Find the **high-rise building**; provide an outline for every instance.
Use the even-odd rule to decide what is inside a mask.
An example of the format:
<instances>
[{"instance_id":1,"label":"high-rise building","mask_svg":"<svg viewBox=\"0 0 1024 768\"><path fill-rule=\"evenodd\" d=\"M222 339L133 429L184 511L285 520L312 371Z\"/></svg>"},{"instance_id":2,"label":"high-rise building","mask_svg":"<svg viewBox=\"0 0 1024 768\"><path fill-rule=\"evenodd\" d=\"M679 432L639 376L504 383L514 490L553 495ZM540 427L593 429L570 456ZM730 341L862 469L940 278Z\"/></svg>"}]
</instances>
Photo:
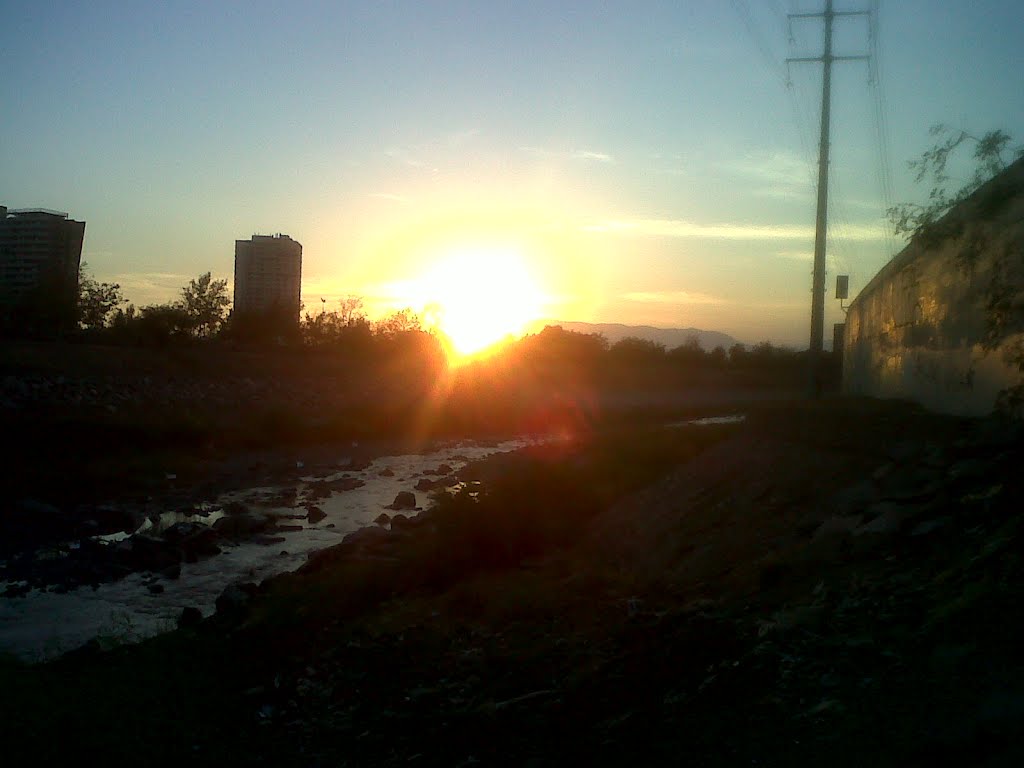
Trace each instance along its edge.
<instances>
[{"instance_id":1,"label":"high-rise building","mask_svg":"<svg viewBox=\"0 0 1024 768\"><path fill-rule=\"evenodd\" d=\"M249 240L235 240L234 294L234 312L236 317L273 314L283 319L298 322L301 303L301 277L302 245L286 235L255 235Z\"/></svg>"},{"instance_id":2,"label":"high-rise building","mask_svg":"<svg viewBox=\"0 0 1024 768\"><path fill-rule=\"evenodd\" d=\"M0 205L0 304L6 317L18 312L25 320L70 325L73 321L77 299L79 272L86 222L69 219L67 213L38 208L24 209L9 209Z\"/></svg>"}]
</instances>

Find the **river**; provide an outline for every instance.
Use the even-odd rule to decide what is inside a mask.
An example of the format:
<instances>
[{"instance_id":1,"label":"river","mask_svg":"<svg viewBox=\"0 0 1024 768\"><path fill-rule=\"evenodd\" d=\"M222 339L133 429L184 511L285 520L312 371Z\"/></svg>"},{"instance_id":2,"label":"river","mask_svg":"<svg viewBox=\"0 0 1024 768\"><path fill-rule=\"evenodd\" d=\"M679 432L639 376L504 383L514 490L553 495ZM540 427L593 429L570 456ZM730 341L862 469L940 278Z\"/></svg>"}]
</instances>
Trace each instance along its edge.
<instances>
[{"instance_id":1,"label":"river","mask_svg":"<svg viewBox=\"0 0 1024 768\"><path fill-rule=\"evenodd\" d=\"M268 544L257 540L221 545L222 553L194 563L182 563L180 578L155 580L151 574L134 573L118 581L100 584L97 588L83 587L64 593L35 589L20 597L0 598L0 651L30 661L50 660L97 637L103 644L136 641L173 629L184 607L196 607L206 616L214 612L216 599L228 585L240 582L258 582L277 574L299 568L311 552L339 543L346 534L373 523L400 491L412 491L416 481L444 463L457 472L467 463L494 453L514 451L531 443L527 439L485 444L465 442L443 445L428 453L379 457L360 471L340 469L336 472L306 476L289 485L246 488L224 493L210 508L214 510L232 501L243 502L255 511L281 516L281 522L297 529L281 533L285 541ZM288 519L305 511L282 500L282 492L297 488L299 498L307 486L318 481L338 479L347 474L365 482L362 487L333 493L314 502L326 515L314 525L303 519ZM213 522L220 513L215 510L204 519L167 512L157 522L147 521L141 529L165 527L180 521ZM417 503L427 503L427 494L417 492ZM163 588L159 593L149 587L156 582Z\"/></svg>"}]
</instances>

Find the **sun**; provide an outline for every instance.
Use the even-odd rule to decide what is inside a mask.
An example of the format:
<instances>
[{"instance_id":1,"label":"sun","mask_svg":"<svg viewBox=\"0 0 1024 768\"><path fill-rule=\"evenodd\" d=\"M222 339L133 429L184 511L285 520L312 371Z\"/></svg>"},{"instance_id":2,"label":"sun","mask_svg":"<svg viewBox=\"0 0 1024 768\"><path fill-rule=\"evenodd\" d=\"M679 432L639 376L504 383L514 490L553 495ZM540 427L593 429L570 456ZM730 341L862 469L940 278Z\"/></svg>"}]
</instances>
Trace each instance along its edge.
<instances>
[{"instance_id":1,"label":"sun","mask_svg":"<svg viewBox=\"0 0 1024 768\"><path fill-rule=\"evenodd\" d=\"M449 342L451 362L458 363L472 359L488 348L507 338L521 335L530 323L540 316L543 303L543 294L532 276L520 251L511 247L472 247L451 252L436 262L418 282L426 304L431 307L432 320Z\"/></svg>"}]
</instances>

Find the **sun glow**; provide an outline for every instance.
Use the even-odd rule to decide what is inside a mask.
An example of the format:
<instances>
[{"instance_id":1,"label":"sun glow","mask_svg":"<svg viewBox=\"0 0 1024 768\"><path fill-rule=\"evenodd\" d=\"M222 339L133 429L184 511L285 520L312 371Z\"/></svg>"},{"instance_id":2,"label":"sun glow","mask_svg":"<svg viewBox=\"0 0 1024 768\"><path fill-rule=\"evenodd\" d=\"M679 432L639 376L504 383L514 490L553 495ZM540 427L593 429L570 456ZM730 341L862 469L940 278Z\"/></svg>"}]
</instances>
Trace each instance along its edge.
<instances>
[{"instance_id":1,"label":"sun glow","mask_svg":"<svg viewBox=\"0 0 1024 768\"><path fill-rule=\"evenodd\" d=\"M521 335L530 323L539 317L543 306L543 295L528 269L522 254L514 248L468 248L450 253L435 264L417 283L430 318L450 343L449 355L454 363L465 362L506 338Z\"/></svg>"}]
</instances>

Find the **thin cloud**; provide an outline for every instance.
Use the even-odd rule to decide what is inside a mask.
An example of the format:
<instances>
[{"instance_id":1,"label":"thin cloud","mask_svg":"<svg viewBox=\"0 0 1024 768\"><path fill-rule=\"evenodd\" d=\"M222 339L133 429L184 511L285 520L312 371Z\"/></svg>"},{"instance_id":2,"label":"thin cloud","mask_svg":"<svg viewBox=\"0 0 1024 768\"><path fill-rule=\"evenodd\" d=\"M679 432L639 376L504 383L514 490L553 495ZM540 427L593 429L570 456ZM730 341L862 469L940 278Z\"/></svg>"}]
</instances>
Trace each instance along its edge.
<instances>
[{"instance_id":1,"label":"thin cloud","mask_svg":"<svg viewBox=\"0 0 1024 768\"><path fill-rule=\"evenodd\" d=\"M802 261L813 261L814 254L810 251L777 251L774 255L780 258Z\"/></svg>"},{"instance_id":2,"label":"thin cloud","mask_svg":"<svg viewBox=\"0 0 1024 768\"><path fill-rule=\"evenodd\" d=\"M683 220L661 219L616 219L583 226L585 232L614 234L624 236L722 240L800 240L813 239L815 232L812 226L785 226L734 224L730 223L705 225ZM885 240L885 228L879 225L852 225L844 228L844 239L858 241Z\"/></svg>"},{"instance_id":3,"label":"thin cloud","mask_svg":"<svg viewBox=\"0 0 1024 768\"><path fill-rule=\"evenodd\" d=\"M807 186L812 180L812 171L806 160L792 152L770 151L749 154L736 161L718 164L722 169L741 176L789 185L798 185Z\"/></svg>"},{"instance_id":4,"label":"thin cloud","mask_svg":"<svg viewBox=\"0 0 1024 768\"><path fill-rule=\"evenodd\" d=\"M805 159L794 153L781 151L769 151L749 154L737 161L719 164L721 169L755 184L750 190L753 195L780 199L805 200L811 198L814 186L814 179L811 167Z\"/></svg>"},{"instance_id":5,"label":"thin cloud","mask_svg":"<svg viewBox=\"0 0 1024 768\"><path fill-rule=\"evenodd\" d=\"M653 173L660 175L675 176L689 176L690 174L688 170L684 168L674 167L653 168Z\"/></svg>"},{"instance_id":6,"label":"thin cloud","mask_svg":"<svg viewBox=\"0 0 1024 768\"><path fill-rule=\"evenodd\" d=\"M628 301L640 303L694 304L711 305L717 305L733 303L729 300L719 297L686 291L655 291L653 292L632 292L623 294L622 298Z\"/></svg>"},{"instance_id":7,"label":"thin cloud","mask_svg":"<svg viewBox=\"0 0 1024 768\"><path fill-rule=\"evenodd\" d=\"M392 147L384 150L383 154L387 157L414 168L422 168L428 164L418 157L419 150L402 147Z\"/></svg>"},{"instance_id":8,"label":"thin cloud","mask_svg":"<svg viewBox=\"0 0 1024 768\"><path fill-rule=\"evenodd\" d=\"M613 156L607 153L598 151L579 149L568 151L550 149L532 146L520 146L519 151L535 157L549 159L574 160L595 163L612 164L616 161Z\"/></svg>"},{"instance_id":9,"label":"thin cloud","mask_svg":"<svg viewBox=\"0 0 1024 768\"><path fill-rule=\"evenodd\" d=\"M446 143L451 148L459 148L463 146L480 135L480 129L472 128L450 133L446 138Z\"/></svg>"},{"instance_id":10,"label":"thin cloud","mask_svg":"<svg viewBox=\"0 0 1024 768\"><path fill-rule=\"evenodd\" d=\"M574 150L571 154L572 158L586 161L590 161L609 164L614 162L614 158L610 155L606 153L586 150Z\"/></svg>"},{"instance_id":11,"label":"thin cloud","mask_svg":"<svg viewBox=\"0 0 1024 768\"><path fill-rule=\"evenodd\" d=\"M96 280L118 284L127 300L140 306L169 302L180 298L181 289L187 285L196 275L154 272L148 273L97 274Z\"/></svg>"},{"instance_id":12,"label":"thin cloud","mask_svg":"<svg viewBox=\"0 0 1024 768\"><path fill-rule=\"evenodd\" d=\"M172 287L177 288L183 287L189 280L193 279L195 275L190 275L171 273L119 273L103 278L106 280L118 283L124 288L129 287L145 289L160 289Z\"/></svg>"},{"instance_id":13,"label":"thin cloud","mask_svg":"<svg viewBox=\"0 0 1024 768\"><path fill-rule=\"evenodd\" d=\"M402 203L409 203L411 199L406 196L398 194L383 192L375 192L367 195L372 198Z\"/></svg>"}]
</instances>

